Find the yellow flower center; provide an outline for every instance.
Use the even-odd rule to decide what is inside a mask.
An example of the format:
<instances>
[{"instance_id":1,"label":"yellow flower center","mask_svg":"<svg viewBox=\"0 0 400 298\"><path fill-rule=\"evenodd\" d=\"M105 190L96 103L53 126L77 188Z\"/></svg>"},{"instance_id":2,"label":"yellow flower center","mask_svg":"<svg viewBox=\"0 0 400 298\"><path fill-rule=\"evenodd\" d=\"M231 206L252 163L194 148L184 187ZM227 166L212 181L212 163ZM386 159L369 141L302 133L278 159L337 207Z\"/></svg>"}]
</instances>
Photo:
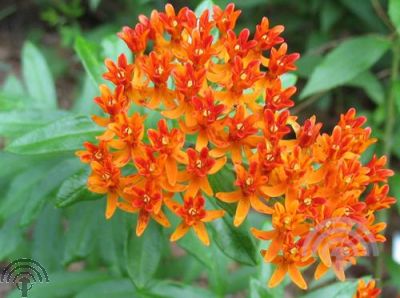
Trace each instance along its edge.
<instances>
[{"instance_id":1,"label":"yellow flower center","mask_svg":"<svg viewBox=\"0 0 400 298\"><path fill-rule=\"evenodd\" d=\"M310 198L305 198L304 200L304 204L308 206L311 205L312 201L312 199Z\"/></svg>"},{"instance_id":2,"label":"yellow flower center","mask_svg":"<svg viewBox=\"0 0 400 298\"><path fill-rule=\"evenodd\" d=\"M202 168L202 161L201 160L197 160L196 163L196 167L200 169Z\"/></svg>"},{"instance_id":3,"label":"yellow flower center","mask_svg":"<svg viewBox=\"0 0 400 298\"><path fill-rule=\"evenodd\" d=\"M193 81L191 80L190 79L187 83L187 87L190 88L193 86Z\"/></svg>"},{"instance_id":4,"label":"yellow flower center","mask_svg":"<svg viewBox=\"0 0 400 298\"><path fill-rule=\"evenodd\" d=\"M240 76L241 81L242 80L246 80L247 78L247 74L246 73L242 73Z\"/></svg>"},{"instance_id":5,"label":"yellow flower center","mask_svg":"<svg viewBox=\"0 0 400 298\"><path fill-rule=\"evenodd\" d=\"M197 210L196 209L192 207L192 209L191 207L188 211L189 215L193 216L197 214Z\"/></svg>"},{"instance_id":6,"label":"yellow flower center","mask_svg":"<svg viewBox=\"0 0 400 298\"><path fill-rule=\"evenodd\" d=\"M243 129L244 125L243 123L238 123L236 126L237 130L239 130Z\"/></svg>"},{"instance_id":7,"label":"yellow flower center","mask_svg":"<svg viewBox=\"0 0 400 298\"><path fill-rule=\"evenodd\" d=\"M146 203L149 203L151 199L146 193L143 197L143 201Z\"/></svg>"},{"instance_id":8,"label":"yellow flower center","mask_svg":"<svg viewBox=\"0 0 400 298\"><path fill-rule=\"evenodd\" d=\"M167 145L169 142L169 141L168 137L164 136L163 136L161 141L163 145Z\"/></svg>"},{"instance_id":9,"label":"yellow flower center","mask_svg":"<svg viewBox=\"0 0 400 298\"><path fill-rule=\"evenodd\" d=\"M247 186L248 186L252 185L254 181L253 177L248 177L245 182Z\"/></svg>"}]
</instances>

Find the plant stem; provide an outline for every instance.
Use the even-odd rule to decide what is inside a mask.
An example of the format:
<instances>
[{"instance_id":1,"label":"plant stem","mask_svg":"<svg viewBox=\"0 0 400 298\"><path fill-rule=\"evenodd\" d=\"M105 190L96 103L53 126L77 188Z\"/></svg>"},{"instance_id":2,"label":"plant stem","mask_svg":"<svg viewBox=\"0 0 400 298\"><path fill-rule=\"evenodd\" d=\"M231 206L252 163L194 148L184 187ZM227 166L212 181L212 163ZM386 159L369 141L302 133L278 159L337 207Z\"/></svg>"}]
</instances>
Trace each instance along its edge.
<instances>
[{"instance_id":1,"label":"plant stem","mask_svg":"<svg viewBox=\"0 0 400 298\"><path fill-rule=\"evenodd\" d=\"M395 91L395 86L397 82L399 77L400 55L400 39L397 35L393 41L392 51L393 53L393 58L391 72L390 87L386 103L386 120L384 135L384 145L383 152L387 159L387 167L391 167L390 166L391 151L393 142L393 133L396 116ZM375 276L378 280L378 285L381 286L382 282L382 277L384 266L384 260L383 245L380 249L380 253L378 257L375 272ZM379 215L378 220L385 223L388 219L389 215L388 209L384 209Z\"/></svg>"}]
</instances>

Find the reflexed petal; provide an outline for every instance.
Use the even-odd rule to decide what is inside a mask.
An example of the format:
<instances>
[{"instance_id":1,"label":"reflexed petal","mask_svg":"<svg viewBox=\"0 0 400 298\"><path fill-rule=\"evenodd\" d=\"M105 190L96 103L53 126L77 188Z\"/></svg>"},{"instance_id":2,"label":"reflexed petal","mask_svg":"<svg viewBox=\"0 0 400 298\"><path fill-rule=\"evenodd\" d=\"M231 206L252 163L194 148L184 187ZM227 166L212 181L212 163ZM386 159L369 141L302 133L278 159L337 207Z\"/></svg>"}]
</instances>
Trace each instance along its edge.
<instances>
[{"instance_id":1,"label":"reflexed petal","mask_svg":"<svg viewBox=\"0 0 400 298\"><path fill-rule=\"evenodd\" d=\"M264 256L264 260L267 262L271 262L278 254L282 246L282 240L278 238L274 238L276 239L273 239L269 247ZM279 235L278 236L279 238Z\"/></svg>"},{"instance_id":2,"label":"reflexed petal","mask_svg":"<svg viewBox=\"0 0 400 298\"><path fill-rule=\"evenodd\" d=\"M197 179L193 179L195 180L192 180L188 186L188 187L185 192L185 197L194 197L198 192L200 188L200 181Z\"/></svg>"},{"instance_id":3,"label":"reflexed petal","mask_svg":"<svg viewBox=\"0 0 400 298\"><path fill-rule=\"evenodd\" d=\"M117 207L118 195L115 193L109 193L107 197L107 204L106 211L105 215L106 219L110 219L113 215Z\"/></svg>"},{"instance_id":4,"label":"reflexed petal","mask_svg":"<svg viewBox=\"0 0 400 298\"><path fill-rule=\"evenodd\" d=\"M163 212L164 211L160 211L156 214L152 213L154 214L151 215L154 220L158 222L158 223L164 227L169 227L170 225L170 223L168 219Z\"/></svg>"},{"instance_id":5,"label":"reflexed petal","mask_svg":"<svg viewBox=\"0 0 400 298\"><path fill-rule=\"evenodd\" d=\"M242 198L238 203L234 220L234 226L238 227L239 226L240 226L247 216L248 213L250 209L250 200L247 198Z\"/></svg>"},{"instance_id":6,"label":"reflexed petal","mask_svg":"<svg viewBox=\"0 0 400 298\"><path fill-rule=\"evenodd\" d=\"M332 264L330 252L328 244L324 243L326 241L323 241L319 244L318 249L318 254L321 259L321 260L327 267L331 267ZM328 240L329 242L329 239Z\"/></svg>"},{"instance_id":7,"label":"reflexed petal","mask_svg":"<svg viewBox=\"0 0 400 298\"><path fill-rule=\"evenodd\" d=\"M126 212L133 213L137 212L138 210L138 209L133 207L132 205L126 202L118 202L117 204L118 208L119 208L124 211Z\"/></svg>"},{"instance_id":8,"label":"reflexed petal","mask_svg":"<svg viewBox=\"0 0 400 298\"><path fill-rule=\"evenodd\" d=\"M183 237L188 231L190 228L191 227L187 225L183 222L181 223L180 223L176 229L170 237L170 241L176 241Z\"/></svg>"},{"instance_id":9,"label":"reflexed petal","mask_svg":"<svg viewBox=\"0 0 400 298\"><path fill-rule=\"evenodd\" d=\"M213 195L213 191L210 185L207 177L203 177L202 179L201 177L200 184L201 190L205 192L204 193L208 195L208 196L212 196Z\"/></svg>"},{"instance_id":10,"label":"reflexed petal","mask_svg":"<svg viewBox=\"0 0 400 298\"><path fill-rule=\"evenodd\" d=\"M315 280L319 280L329 269L329 267L325 266L322 262L320 263L319 263L314 274L314 276Z\"/></svg>"},{"instance_id":11,"label":"reflexed petal","mask_svg":"<svg viewBox=\"0 0 400 298\"><path fill-rule=\"evenodd\" d=\"M144 211L140 211L139 214L136 227L136 234L137 236L141 236L149 223L150 215L148 212Z\"/></svg>"},{"instance_id":12,"label":"reflexed petal","mask_svg":"<svg viewBox=\"0 0 400 298\"><path fill-rule=\"evenodd\" d=\"M288 270L287 265L283 264L279 264L275 270L268 283L268 287L272 288L280 284L284 278Z\"/></svg>"},{"instance_id":13,"label":"reflexed petal","mask_svg":"<svg viewBox=\"0 0 400 298\"><path fill-rule=\"evenodd\" d=\"M206 211L206 216L201 220L204 222L209 222L217 219L224 216L225 211L223 210L210 210Z\"/></svg>"},{"instance_id":14,"label":"reflexed petal","mask_svg":"<svg viewBox=\"0 0 400 298\"><path fill-rule=\"evenodd\" d=\"M207 246L209 246L210 243L208 235L207 230L204 223L202 222L196 222L193 226L195 232L201 241Z\"/></svg>"},{"instance_id":15,"label":"reflexed petal","mask_svg":"<svg viewBox=\"0 0 400 298\"><path fill-rule=\"evenodd\" d=\"M215 163L208 173L210 174L214 174L218 172L225 164L227 160L227 158L226 157L222 157L224 158L217 159Z\"/></svg>"},{"instance_id":16,"label":"reflexed petal","mask_svg":"<svg viewBox=\"0 0 400 298\"><path fill-rule=\"evenodd\" d=\"M273 209L262 202L258 197L253 195L253 196L250 197L250 200L252 208L258 212L264 213L267 214L271 214L275 211Z\"/></svg>"},{"instance_id":17,"label":"reflexed petal","mask_svg":"<svg viewBox=\"0 0 400 298\"><path fill-rule=\"evenodd\" d=\"M207 134L204 130L200 130L198 136L197 135L196 146L196 150L199 151L203 148L208 146L208 138Z\"/></svg>"},{"instance_id":18,"label":"reflexed petal","mask_svg":"<svg viewBox=\"0 0 400 298\"><path fill-rule=\"evenodd\" d=\"M270 240L275 237L276 233L276 231L275 230L269 231L265 231L259 230L255 228L251 228L251 231L254 236L255 237L262 240Z\"/></svg>"},{"instance_id":19,"label":"reflexed petal","mask_svg":"<svg viewBox=\"0 0 400 298\"><path fill-rule=\"evenodd\" d=\"M260 190L266 195L270 197L278 197L284 194L286 190L287 186L286 184L278 184L280 185L272 186L264 186L260 187Z\"/></svg>"},{"instance_id":20,"label":"reflexed petal","mask_svg":"<svg viewBox=\"0 0 400 298\"><path fill-rule=\"evenodd\" d=\"M216 197L220 200L227 203L233 203L239 201L242 197L242 192L241 190L237 190L233 192L220 192L216 194Z\"/></svg>"},{"instance_id":21,"label":"reflexed petal","mask_svg":"<svg viewBox=\"0 0 400 298\"><path fill-rule=\"evenodd\" d=\"M177 170L177 166L176 161L172 158L170 157L166 159L165 167L166 165L166 173L168 181L172 186L176 184L177 179L177 175L178 171Z\"/></svg>"},{"instance_id":22,"label":"reflexed petal","mask_svg":"<svg viewBox=\"0 0 400 298\"><path fill-rule=\"evenodd\" d=\"M288 267L288 271L289 275L294 283L304 290L307 289L307 284L304 279L301 273L295 264L290 264Z\"/></svg>"}]
</instances>

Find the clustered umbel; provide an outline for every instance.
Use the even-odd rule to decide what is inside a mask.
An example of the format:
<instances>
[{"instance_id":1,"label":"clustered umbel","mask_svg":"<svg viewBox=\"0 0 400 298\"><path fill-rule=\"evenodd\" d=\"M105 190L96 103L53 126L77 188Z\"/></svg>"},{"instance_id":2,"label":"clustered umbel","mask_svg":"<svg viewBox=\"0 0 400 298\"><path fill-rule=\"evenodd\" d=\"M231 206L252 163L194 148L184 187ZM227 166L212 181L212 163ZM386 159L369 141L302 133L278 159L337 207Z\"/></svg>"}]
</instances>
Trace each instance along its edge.
<instances>
[{"instance_id":1,"label":"clustered umbel","mask_svg":"<svg viewBox=\"0 0 400 298\"><path fill-rule=\"evenodd\" d=\"M289 110L295 103L290 99L296 91L295 87L284 86L282 75L294 70L299 54L287 54L287 45L281 36L284 26L271 27L267 18L263 18L253 34L247 28L238 33L234 31L240 13L231 3L223 10L215 5L212 11L206 10L198 17L187 6L176 13L172 5L166 4L164 12L153 11L150 17L141 15L135 27L124 27L119 35L132 52L134 60L130 61L122 53L116 62L106 59L107 72L102 76L114 85L113 91L105 85L100 86L101 95L94 100L106 116L93 116L93 120L105 129L96 144L85 142L86 151L76 152L83 162L89 163L92 171L88 179L88 188L93 192L107 195L106 218L110 218L117 209L138 214L136 233L142 236L151 218L166 228L171 224L163 211L164 205L182 220L171 236L171 242L180 239L192 227L205 246L210 243L205 223L224 216L224 210L205 210L206 200L217 200L237 204L233 225L241 225L251 209L272 219L272 231L263 231L253 228L254 237L270 242L269 248L261 252L266 262L275 263L276 269L269 282L270 287L278 285L287 273L298 286L305 289L307 285L299 269L317 262L315 278L319 278L331 268L342 281L346 265L367 254L368 246L386 240L380 233L385 227L385 223L376 223L375 212L390 207L395 201L389 194L387 180L394 172L385 168L386 158L373 156L366 165L361 162L361 154L377 140L370 137L371 130L364 127L365 117L357 117L354 108L343 114L331 134L320 132L322 124L313 116L300 124ZM231 192L215 192L209 182L209 176L233 167L237 176ZM137 112L139 106L160 116L156 127L147 128L144 124L146 116Z\"/></svg>"}]
</instances>

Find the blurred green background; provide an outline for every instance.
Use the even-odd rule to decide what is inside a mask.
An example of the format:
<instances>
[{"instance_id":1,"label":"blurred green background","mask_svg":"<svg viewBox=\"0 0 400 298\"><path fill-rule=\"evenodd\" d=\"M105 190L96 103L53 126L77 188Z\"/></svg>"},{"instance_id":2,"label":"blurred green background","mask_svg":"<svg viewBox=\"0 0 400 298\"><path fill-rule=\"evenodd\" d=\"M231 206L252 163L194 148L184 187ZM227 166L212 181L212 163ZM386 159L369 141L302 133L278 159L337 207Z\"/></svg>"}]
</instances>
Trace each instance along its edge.
<instances>
[{"instance_id":1,"label":"blurred green background","mask_svg":"<svg viewBox=\"0 0 400 298\"><path fill-rule=\"evenodd\" d=\"M271 291L263 287L271 269L267 266L246 266L231 263L216 247L212 249L217 256L218 268L204 269L210 253L197 248L164 246L164 251L158 254L158 262L146 264L161 282L154 285L153 290L138 295L126 276L144 273L125 273L122 254L124 244L122 240L126 231L118 228L123 219L113 220L114 228L105 225L102 215L103 200L74 204L82 197L93 199L84 189L82 182L87 174L71 154L82 141L98 132L85 118L79 118L84 128L68 120L52 128L55 140L68 130L80 133L79 137L68 136L62 145L43 139L43 132L37 130L64 116L88 115L98 110L91 101L98 91L96 85L103 70L102 62L106 56L114 59L127 48L115 36L123 25L135 26L139 14L149 15L152 9L162 10L166 2L147 0L0 0L0 119L0 149L11 143L9 150L0 151L0 262L27 255L42 261L55 277L51 287L32 293L33 297L156 297L282 297L284 287ZM371 0L233 0L242 12L237 28L248 27L253 33L256 24L266 15L273 25L283 24L286 29L283 35L291 52L300 52L302 59L297 63L298 71L286 78L288 85L296 83L298 90L295 97L296 105L291 111L302 120L314 114L324 125L323 130L329 131L338 120L339 115L354 106L360 114L368 116L368 124L379 141L367 155L371 156L372 151L390 156L390 165L397 173L391 180L392 195L400 199L400 175L398 174L400 153L400 79L398 75L400 59L400 1ZM373 276L377 274L382 278L383 297L395 297L399 295L400 265L395 263L391 257L393 233L400 230L399 203L389 212L380 216L389 223L386 233L388 240L378 258L360 260L359 264L348 270L349 277ZM350 297L349 284L354 289L354 282L345 283L307 297ZM12 143L15 139L35 129L37 133L29 136L37 141L34 147L25 146L28 138ZM185 6L195 9L200 1L170 1L177 8ZM138 254L154 243L147 239L134 243ZM296 297L301 294L289 286L285 293L289 297ZM214 3L223 7L230 1L214 0ZM10 290L5 286L0 284L0 296ZM311 285L314 289L318 289L328 279ZM255 214L250 220L250 224L261 222ZM166 279L176 280L180 283L165 283ZM20 297L18 290L10 296ZM54 204L66 209L53 208Z\"/></svg>"}]
</instances>

